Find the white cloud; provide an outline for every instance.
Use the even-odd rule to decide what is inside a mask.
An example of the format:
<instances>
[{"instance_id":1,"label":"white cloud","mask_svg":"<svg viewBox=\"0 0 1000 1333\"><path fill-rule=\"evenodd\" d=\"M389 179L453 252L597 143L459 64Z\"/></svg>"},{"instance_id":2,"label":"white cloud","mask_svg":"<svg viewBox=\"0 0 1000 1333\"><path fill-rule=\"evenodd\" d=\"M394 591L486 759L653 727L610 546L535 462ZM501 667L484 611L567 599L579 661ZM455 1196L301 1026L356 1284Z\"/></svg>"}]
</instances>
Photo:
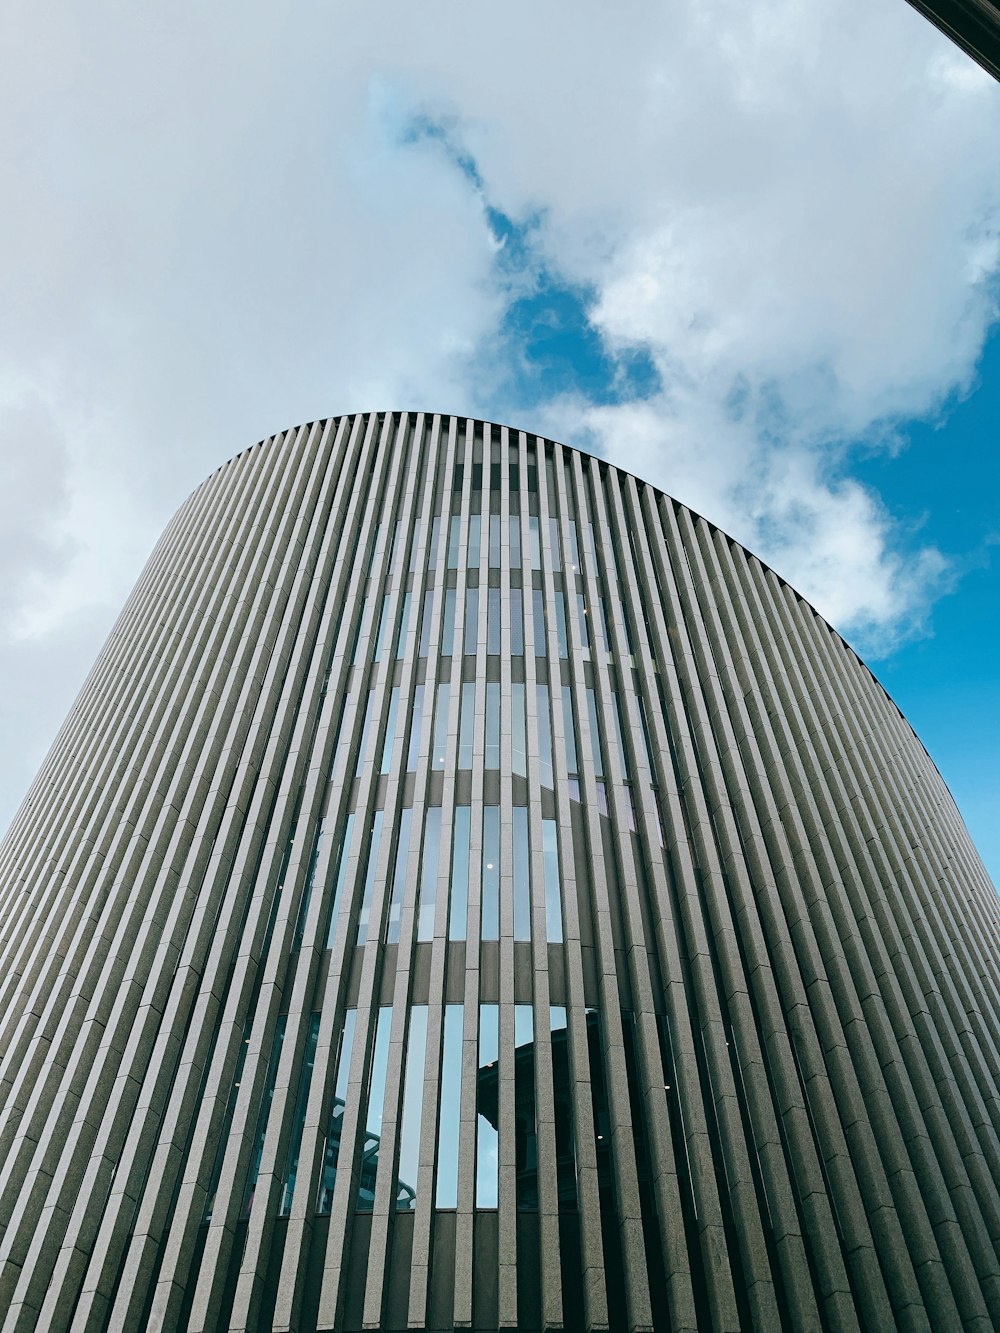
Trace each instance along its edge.
<instances>
[{"instance_id":1,"label":"white cloud","mask_svg":"<svg viewBox=\"0 0 1000 1333\"><path fill-rule=\"evenodd\" d=\"M806 7L797 0L687 0L682 4L512 3L502 11L446 4L224 6L106 1L83 12L63 0L20 4L7 15L0 116L4 209L0 214L0 467L0 667L6 683L0 718L10 762L0 782L0 811L24 788L153 539L184 494L228 455L274 429L331 412L386 404L525 415L497 400L497 379L469 384L469 366L482 367L509 295L477 194L436 143L404 143L408 115L443 117L476 160L492 202L515 218L537 217L538 259L594 292L592 319L611 349L646 348L663 377L663 396L650 403L597 408L582 395L528 413L556 437L596 446L660 483L767 557L839 625L882 645L918 622L943 573L933 549L900 557L896 530L877 500L851 483L845 440L935 408L969 382L996 297L1000 92L900 0L848 0Z\"/></svg>"}]
</instances>

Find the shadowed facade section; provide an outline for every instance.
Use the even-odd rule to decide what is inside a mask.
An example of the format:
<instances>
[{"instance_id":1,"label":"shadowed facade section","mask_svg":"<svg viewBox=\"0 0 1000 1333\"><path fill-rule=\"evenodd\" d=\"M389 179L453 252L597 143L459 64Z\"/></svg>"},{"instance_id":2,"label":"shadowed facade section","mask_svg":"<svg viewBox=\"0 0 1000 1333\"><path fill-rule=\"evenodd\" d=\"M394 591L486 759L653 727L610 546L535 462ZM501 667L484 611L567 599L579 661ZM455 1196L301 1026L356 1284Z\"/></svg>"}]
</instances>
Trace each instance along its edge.
<instances>
[{"instance_id":1,"label":"shadowed facade section","mask_svg":"<svg viewBox=\"0 0 1000 1333\"><path fill-rule=\"evenodd\" d=\"M427 414L371 413L314 422L263 441L225 464L186 501L163 535L0 849L0 1329L5 1333L130 1330L653 1330L664 1333L992 1329L1000 1325L1000 983L997 898L933 763L870 671L804 600L753 555L653 486L573 448L487 422Z\"/></svg>"}]
</instances>

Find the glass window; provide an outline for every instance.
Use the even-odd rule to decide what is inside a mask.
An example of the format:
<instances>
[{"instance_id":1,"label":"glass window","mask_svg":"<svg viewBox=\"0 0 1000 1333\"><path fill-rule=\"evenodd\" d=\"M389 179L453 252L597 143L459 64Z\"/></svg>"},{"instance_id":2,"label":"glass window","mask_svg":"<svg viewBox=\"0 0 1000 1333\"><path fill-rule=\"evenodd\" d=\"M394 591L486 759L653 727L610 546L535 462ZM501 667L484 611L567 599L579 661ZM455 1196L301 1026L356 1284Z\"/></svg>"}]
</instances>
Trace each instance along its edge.
<instances>
[{"instance_id":1,"label":"glass window","mask_svg":"<svg viewBox=\"0 0 1000 1333\"><path fill-rule=\"evenodd\" d=\"M397 943L399 939L405 889L407 863L410 847L410 836L412 816L412 809L406 808L400 812L392 888L386 932L387 943Z\"/></svg>"},{"instance_id":2,"label":"glass window","mask_svg":"<svg viewBox=\"0 0 1000 1333\"><path fill-rule=\"evenodd\" d=\"M590 651L589 618L583 595L577 593L578 630L581 652L584 659L589 659Z\"/></svg>"},{"instance_id":3,"label":"glass window","mask_svg":"<svg viewBox=\"0 0 1000 1333\"><path fill-rule=\"evenodd\" d=\"M491 682L486 684L485 743L485 768L496 769L500 767L500 684Z\"/></svg>"},{"instance_id":4,"label":"glass window","mask_svg":"<svg viewBox=\"0 0 1000 1333\"><path fill-rule=\"evenodd\" d=\"M459 805L454 810L452 870L451 879L451 893L449 917L449 940L465 940L467 933L468 898L471 837L471 807Z\"/></svg>"},{"instance_id":5,"label":"glass window","mask_svg":"<svg viewBox=\"0 0 1000 1333\"><path fill-rule=\"evenodd\" d=\"M624 741L620 701L617 691L612 691L612 714L620 771L623 779L628 780L630 776L627 753Z\"/></svg>"},{"instance_id":6,"label":"glass window","mask_svg":"<svg viewBox=\"0 0 1000 1333\"><path fill-rule=\"evenodd\" d=\"M392 1012L392 1006L384 1006L379 1009L369 1082L364 1144L359 1170L357 1202L358 1211L371 1211L374 1202L380 1153L382 1125Z\"/></svg>"},{"instance_id":7,"label":"glass window","mask_svg":"<svg viewBox=\"0 0 1000 1333\"><path fill-rule=\"evenodd\" d=\"M289 1216L294 1194L306 1109L315 1059L320 1019L318 1010L311 1015L299 1085L287 1156L285 1185L279 1209L279 1216Z\"/></svg>"},{"instance_id":8,"label":"glass window","mask_svg":"<svg viewBox=\"0 0 1000 1333\"><path fill-rule=\"evenodd\" d=\"M343 1117L349 1089L349 1076L356 1022L356 1010L351 1008L346 1011L337 1061L334 1095L331 1106L318 1194L317 1209L322 1214L330 1214L335 1184L343 1124Z\"/></svg>"},{"instance_id":9,"label":"glass window","mask_svg":"<svg viewBox=\"0 0 1000 1333\"><path fill-rule=\"evenodd\" d=\"M467 565L477 567L480 562L481 532L481 515L475 513L470 516L467 561Z\"/></svg>"},{"instance_id":10,"label":"glass window","mask_svg":"<svg viewBox=\"0 0 1000 1333\"><path fill-rule=\"evenodd\" d=\"M401 540L402 532L402 520L397 520L394 525L393 536L390 558L390 572L395 572L398 567L402 552L402 544Z\"/></svg>"},{"instance_id":11,"label":"glass window","mask_svg":"<svg viewBox=\"0 0 1000 1333\"><path fill-rule=\"evenodd\" d=\"M516 1195L518 1208L533 1209L538 1207L534 1058L534 1027L532 1006L528 1004L515 1004L514 1009L515 1074Z\"/></svg>"},{"instance_id":12,"label":"glass window","mask_svg":"<svg viewBox=\"0 0 1000 1333\"><path fill-rule=\"evenodd\" d=\"M604 778L603 758L598 720L598 715L595 692L589 686L586 691L594 768L596 778Z\"/></svg>"},{"instance_id":13,"label":"glass window","mask_svg":"<svg viewBox=\"0 0 1000 1333\"><path fill-rule=\"evenodd\" d=\"M440 1103L435 1198L436 1208L457 1208L458 1171L461 1097L462 1052L464 1013L462 1004L447 1004L445 1008L440 1087Z\"/></svg>"},{"instance_id":14,"label":"glass window","mask_svg":"<svg viewBox=\"0 0 1000 1333\"><path fill-rule=\"evenodd\" d=\"M319 817L309 861L302 899L300 905L293 942L293 949L300 948L313 890L317 866L324 842L326 821L325 817ZM278 881L280 886L284 882L285 866ZM286 858L289 854L290 847L286 852Z\"/></svg>"},{"instance_id":15,"label":"glass window","mask_svg":"<svg viewBox=\"0 0 1000 1333\"><path fill-rule=\"evenodd\" d=\"M550 516L549 521L550 551L551 565L553 571L558 572L562 570L562 565L559 538L559 528L557 519Z\"/></svg>"},{"instance_id":16,"label":"glass window","mask_svg":"<svg viewBox=\"0 0 1000 1333\"><path fill-rule=\"evenodd\" d=\"M532 589L534 648L535 656L545 656L547 652L545 622L543 594L541 589Z\"/></svg>"},{"instance_id":17,"label":"glass window","mask_svg":"<svg viewBox=\"0 0 1000 1333\"><path fill-rule=\"evenodd\" d=\"M379 522L376 527L367 573L368 577L372 576L379 556L382 550L383 531L381 522Z\"/></svg>"},{"instance_id":18,"label":"glass window","mask_svg":"<svg viewBox=\"0 0 1000 1333\"><path fill-rule=\"evenodd\" d=\"M262 1157L267 1125L276 1082L279 1062L287 1019L287 1015L282 1015L277 1018L272 1045L272 1049L258 1115L256 1135L245 1187L241 1214L244 1219L250 1215Z\"/></svg>"},{"instance_id":19,"label":"glass window","mask_svg":"<svg viewBox=\"0 0 1000 1333\"><path fill-rule=\"evenodd\" d=\"M499 654L501 650L501 592L499 588L490 588L488 592L487 605L487 653L492 654Z\"/></svg>"},{"instance_id":20,"label":"glass window","mask_svg":"<svg viewBox=\"0 0 1000 1333\"><path fill-rule=\"evenodd\" d=\"M385 642L390 624L390 618L388 612L390 599L390 595L386 594L382 599L379 615L379 622L373 661L380 661L385 647Z\"/></svg>"},{"instance_id":21,"label":"glass window","mask_svg":"<svg viewBox=\"0 0 1000 1333\"><path fill-rule=\"evenodd\" d=\"M557 1186L560 1211L576 1211L577 1203L575 1158L573 1089L575 1084L570 1070L566 1008L553 1005L550 1009L550 1035L553 1069L553 1093L556 1152Z\"/></svg>"},{"instance_id":22,"label":"glass window","mask_svg":"<svg viewBox=\"0 0 1000 1333\"><path fill-rule=\"evenodd\" d=\"M501 563L501 515L492 513L489 517L489 567L494 568L499 568Z\"/></svg>"},{"instance_id":23,"label":"glass window","mask_svg":"<svg viewBox=\"0 0 1000 1333\"><path fill-rule=\"evenodd\" d=\"M540 529L538 516L529 515L529 537L530 567L534 570L541 569L540 546Z\"/></svg>"},{"instance_id":24,"label":"glass window","mask_svg":"<svg viewBox=\"0 0 1000 1333\"><path fill-rule=\"evenodd\" d=\"M565 596L561 590L557 590L555 596L557 627L558 652L560 658L564 659L568 657L567 621Z\"/></svg>"},{"instance_id":25,"label":"glass window","mask_svg":"<svg viewBox=\"0 0 1000 1333\"><path fill-rule=\"evenodd\" d=\"M514 908L514 939L519 940L531 940L530 856L529 839L529 820L527 807L513 807L513 886Z\"/></svg>"},{"instance_id":26,"label":"glass window","mask_svg":"<svg viewBox=\"0 0 1000 1333\"><path fill-rule=\"evenodd\" d=\"M368 927L384 817L384 811L378 809L372 815L369 827L367 846L367 863L362 901L359 918L357 942L362 945L367 937Z\"/></svg>"},{"instance_id":27,"label":"glass window","mask_svg":"<svg viewBox=\"0 0 1000 1333\"><path fill-rule=\"evenodd\" d=\"M434 915L436 898L441 821L441 807L428 807L425 812L424 833L419 890L418 925L417 937L419 941L430 940L433 936Z\"/></svg>"},{"instance_id":28,"label":"glass window","mask_svg":"<svg viewBox=\"0 0 1000 1333\"><path fill-rule=\"evenodd\" d=\"M485 805L483 811L483 838L481 916L481 939L499 939L500 829L500 816L499 805Z\"/></svg>"},{"instance_id":29,"label":"glass window","mask_svg":"<svg viewBox=\"0 0 1000 1333\"><path fill-rule=\"evenodd\" d=\"M434 569L437 562L441 536L442 524L442 517L438 515L433 518L432 524L431 537L428 550L428 568Z\"/></svg>"},{"instance_id":30,"label":"glass window","mask_svg":"<svg viewBox=\"0 0 1000 1333\"><path fill-rule=\"evenodd\" d=\"M509 596L511 615L511 655L521 656L524 654L523 603L523 596L521 588L511 588Z\"/></svg>"},{"instance_id":31,"label":"glass window","mask_svg":"<svg viewBox=\"0 0 1000 1333\"><path fill-rule=\"evenodd\" d=\"M515 568L521 565L520 516L515 514L510 516L509 523L510 558L511 568Z\"/></svg>"},{"instance_id":32,"label":"glass window","mask_svg":"<svg viewBox=\"0 0 1000 1333\"><path fill-rule=\"evenodd\" d=\"M413 534L409 548L408 571L414 571L417 566L417 553L423 537L424 529L424 522L419 519L414 523Z\"/></svg>"},{"instance_id":33,"label":"glass window","mask_svg":"<svg viewBox=\"0 0 1000 1333\"><path fill-rule=\"evenodd\" d=\"M346 818L340 844L335 857L336 871L336 882L325 948L332 948L338 916L338 912L349 864L355 813L349 813Z\"/></svg>"},{"instance_id":34,"label":"glass window","mask_svg":"<svg viewBox=\"0 0 1000 1333\"><path fill-rule=\"evenodd\" d=\"M402 660L406 654L407 635L411 610L412 594L408 590L404 595L400 625L397 637L395 659Z\"/></svg>"},{"instance_id":35,"label":"glass window","mask_svg":"<svg viewBox=\"0 0 1000 1333\"><path fill-rule=\"evenodd\" d=\"M390 698L380 764L380 773L385 774L390 771L392 756L396 735L396 728L399 698L399 687L392 687L390 694Z\"/></svg>"},{"instance_id":36,"label":"glass window","mask_svg":"<svg viewBox=\"0 0 1000 1333\"><path fill-rule=\"evenodd\" d=\"M365 641L362 632L367 610L368 599L366 596L363 601L355 632L354 644L352 654L352 664L357 665L361 658Z\"/></svg>"},{"instance_id":37,"label":"glass window","mask_svg":"<svg viewBox=\"0 0 1000 1333\"><path fill-rule=\"evenodd\" d=\"M419 1162L419 1146L422 1109L428 1009L423 1005L415 1005L410 1009L399 1147L396 1204L397 1210L410 1210L415 1207Z\"/></svg>"},{"instance_id":38,"label":"glass window","mask_svg":"<svg viewBox=\"0 0 1000 1333\"><path fill-rule=\"evenodd\" d=\"M551 729L548 685L542 682L536 684L537 732L539 751L540 778L543 785L552 786L553 782Z\"/></svg>"},{"instance_id":39,"label":"glass window","mask_svg":"<svg viewBox=\"0 0 1000 1333\"><path fill-rule=\"evenodd\" d=\"M575 521L571 519L568 524L569 532L570 556L572 572L578 572L581 566L580 550L579 546L577 525Z\"/></svg>"},{"instance_id":40,"label":"glass window","mask_svg":"<svg viewBox=\"0 0 1000 1333\"><path fill-rule=\"evenodd\" d=\"M480 1010L477 1100L476 1199L476 1208L496 1208L498 1204L498 1158L499 1080L498 1058L499 1046L499 1007L494 1004L481 1004Z\"/></svg>"},{"instance_id":41,"label":"glass window","mask_svg":"<svg viewBox=\"0 0 1000 1333\"><path fill-rule=\"evenodd\" d=\"M526 743L526 723L525 684L515 682L511 687L512 717L512 766L514 774L527 776Z\"/></svg>"},{"instance_id":42,"label":"glass window","mask_svg":"<svg viewBox=\"0 0 1000 1333\"><path fill-rule=\"evenodd\" d=\"M473 760L475 725L476 681L463 682L461 689L461 699L458 768L463 769L471 769Z\"/></svg>"},{"instance_id":43,"label":"glass window","mask_svg":"<svg viewBox=\"0 0 1000 1333\"><path fill-rule=\"evenodd\" d=\"M645 707L641 696L637 693L636 697L638 702L641 727L641 733L646 763L650 781L656 783L656 771L653 763L652 750Z\"/></svg>"},{"instance_id":44,"label":"glass window","mask_svg":"<svg viewBox=\"0 0 1000 1333\"><path fill-rule=\"evenodd\" d=\"M359 743L355 776L360 776L363 770L366 759L367 748L373 707L373 701L374 691L370 689L367 694L363 724Z\"/></svg>"},{"instance_id":45,"label":"glass window","mask_svg":"<svg viewBox=\"0 0 1000 1333\"><path fill-rule=\"evenodd\" d=\"M576 737L576 729L572 693L572 687L568 685L562 685L563 718L568 772L572 774L578 774L579 770Z\"/></svg>"},{"instance_id":46,"label":"glass window","mask_svg":"<svg viewBox=\"0 0 1000 1333\"><path fill-rule=\"evenodd\" d=\"M466 592L466 617L464 629L464 652L473 655L477 652L478 640L478 622L479 588L468 588Z\"/></svg>"},{"instance_id":47,"label":"glass window","mask_svg":"<svg viewBox=\"0 0 1000 1333\"><path fill-rule=\"evenodd\" d=\"M433 590L425 592L424 596L418 655L423 658L427 656L429 651L434 595Z\"/></svg>"},{"instance_id":48,"label":"glass window","mask_svg":"<svg viewBox=\"0 0 1000 1333\"><path fill-rule=\"evenodd\" d=\"M449 656L453 655L454 643L456 598L456 590L452 588L446 588L444 596L444 605L440 652L442 656Z\"/></svg>"},{"instance_id":49,"label":"glass window","mask_svg":"<svg viewBox=\"0 0 1000 1333\"><path fill-rule=\"evenodd\" d=\"M432 750L432 767L438 769L444 767L447 750L448 730L448 714L450 687L449 682L440 682L437 687Z\"/></svg>"},{"instance_id":50,"label":"glass window","mask_svg":"<svg viewBox=\"0 0 1000 1333\"><path fill-rule=\"evenodd\" d=\"M447 565L448 569L457 569L459 561L461 517L455 514L450 520Z\"/></svg>"},{"instance_id":51,"label":"glass window","mask_svg":"<svg viewBox=\"0 0 1000 1333\"><path fill-rule=\"evenodd\" d=\"M561 886L559 868L557 829L555 820L542 819L542 844L546 913L546 937L549 942L559 942L563 940L561 896Z\"/></svg>"},{"instance_id":52,"label":"glass window","mask_svg":"<svg viewBox=\"0 0 1000 1333\"><path fill-rule=\"evenodd\" d=\"M418 760L423 718L424 690L424 685L420 684L415 687L411 716L408 749L406 766L408 773L416 770Z\"/></svg>"}]
</instances>

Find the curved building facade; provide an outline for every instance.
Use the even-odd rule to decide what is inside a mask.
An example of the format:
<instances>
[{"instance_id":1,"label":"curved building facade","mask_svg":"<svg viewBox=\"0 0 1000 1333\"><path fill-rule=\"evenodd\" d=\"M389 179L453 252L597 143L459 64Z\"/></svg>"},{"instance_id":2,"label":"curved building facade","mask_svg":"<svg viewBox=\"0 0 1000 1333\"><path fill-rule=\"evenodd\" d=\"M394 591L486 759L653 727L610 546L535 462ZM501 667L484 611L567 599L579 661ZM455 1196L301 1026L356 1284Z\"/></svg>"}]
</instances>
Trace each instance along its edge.
<instances>
[{"instance_id":1,"label":"curved building facade","mask_svg":"<svg viewBox=\"0 0 1000 1333\"><path fill-rule=\"evenodd\" d=\"M872 674L809 605L753 556L689 510L625 472L562 445L483 422L417 414L366 414L314 423L264 441L228 462L187 500L160 541L0 850L0 1327L2 1331L471 1329L768 1332L991 1329L1000 1325L998 901L936 768Z\"/></svg>"}]
</instances>

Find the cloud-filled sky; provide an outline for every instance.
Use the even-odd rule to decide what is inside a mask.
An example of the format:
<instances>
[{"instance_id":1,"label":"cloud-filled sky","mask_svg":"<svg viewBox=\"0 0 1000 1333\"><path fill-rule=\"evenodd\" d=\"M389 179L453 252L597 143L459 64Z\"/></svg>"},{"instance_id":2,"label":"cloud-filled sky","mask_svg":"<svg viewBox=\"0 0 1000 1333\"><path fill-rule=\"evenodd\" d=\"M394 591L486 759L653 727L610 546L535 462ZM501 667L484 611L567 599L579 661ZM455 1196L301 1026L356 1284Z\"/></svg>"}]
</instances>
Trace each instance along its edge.
<instances>
[{"instance_id":1,"label":"cloud-filled sky","mask_svg":"<svg viewBox=\"0 0 1000 1333\"><path fill-rule=\"evenodd\" d=\"M0 825L12 815L157 535L182 498L225 458L277 429L342 410L397 407L466 412L527 427L598 452L655 482L756 550L809 598L876 668L944 771L996 880L1000 875L995 739L1000 730L997 423L1000 407L1000 88L901 0L674 0L669 4L552 0L544 4L221 5L13 0L0 23L0 187Z\"/></svg>"}]
</instances>

